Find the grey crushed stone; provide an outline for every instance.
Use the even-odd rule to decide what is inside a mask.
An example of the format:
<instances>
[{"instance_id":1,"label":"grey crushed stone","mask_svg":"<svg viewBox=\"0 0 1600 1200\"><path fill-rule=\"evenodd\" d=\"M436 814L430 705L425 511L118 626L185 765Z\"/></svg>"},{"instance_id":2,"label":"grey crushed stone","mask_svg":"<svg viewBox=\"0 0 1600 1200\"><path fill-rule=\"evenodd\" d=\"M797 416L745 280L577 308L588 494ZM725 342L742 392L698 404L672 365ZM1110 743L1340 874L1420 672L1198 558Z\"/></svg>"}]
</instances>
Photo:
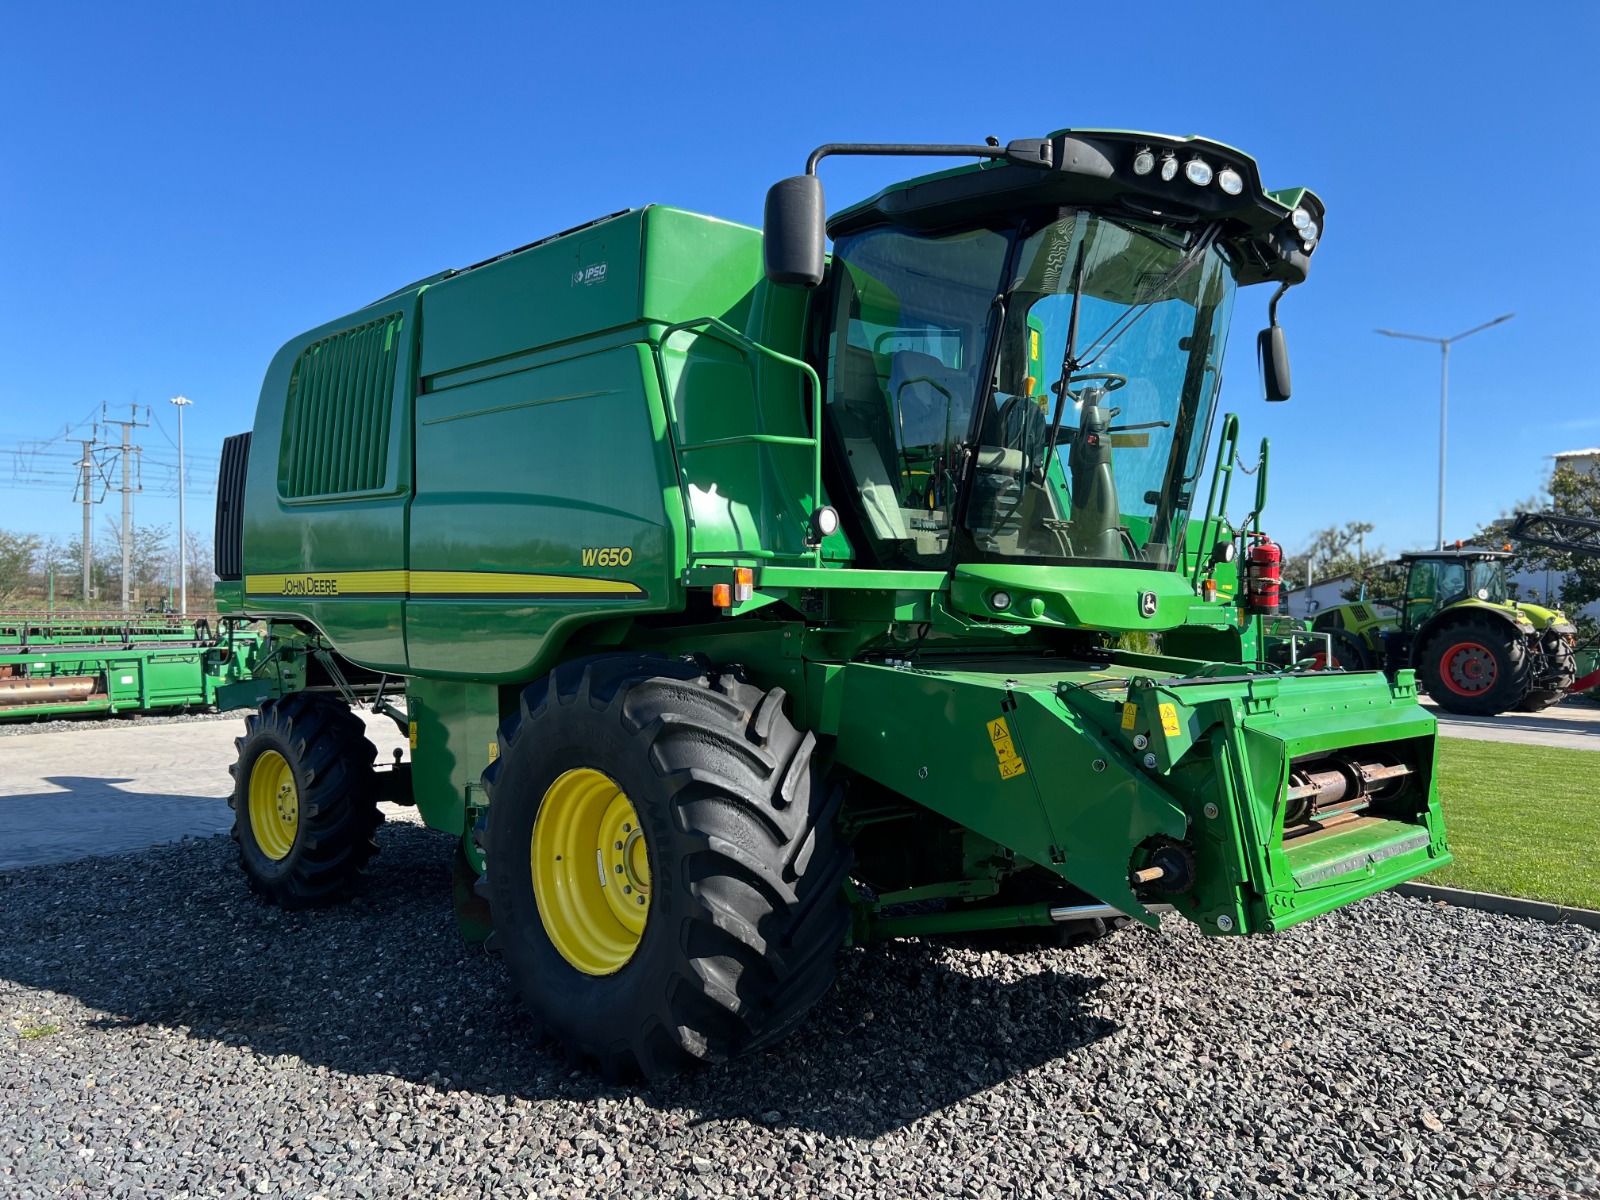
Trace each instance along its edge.
<instances>
[{"instance_id":1,"label":"grey crushed stone","mask_svg":"<svg viewBox=\"0 0 1600 1200\"><path fill-rule=\"evenodd\" d=\"M1094 947L1007 955L978 947L906 943L841 952L839 980L798 1034L767 1053L654 1086L609 1087L529 1036L494 960L458 940L450 908L451 840L408 822L386 825L368 893L349 907L315 914L280 914L249 898L225 837L0 875L0 1197L35 1197L744 1196L879 1197L1556 1197L1600 1193L1600 935L1383 896L1273 937L1207 941L1172 917L1161 936L1136 928Z\"/></svg>"}]
</instances>

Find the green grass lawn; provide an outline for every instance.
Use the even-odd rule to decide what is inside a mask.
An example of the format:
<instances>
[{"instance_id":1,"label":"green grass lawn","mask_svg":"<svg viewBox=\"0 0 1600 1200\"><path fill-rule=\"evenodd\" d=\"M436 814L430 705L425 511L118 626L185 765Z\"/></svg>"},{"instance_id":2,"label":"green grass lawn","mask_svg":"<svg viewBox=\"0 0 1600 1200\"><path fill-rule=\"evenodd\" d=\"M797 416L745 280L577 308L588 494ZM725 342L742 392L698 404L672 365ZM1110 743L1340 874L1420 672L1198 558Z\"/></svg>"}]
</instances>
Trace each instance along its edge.
<instances>
[{"instance_id":1,"label":"green grass lawn","mask_svg":"<svg viewBox=\"0 0 1600 1200\"><path fill-rule=\"evenodd\" d=\"M1439 791L1454 864L1419 878L1417 883L1433 883L1600 910L1600 752L1443 738L1439 739Z\"/></svg>"}]
</instances>

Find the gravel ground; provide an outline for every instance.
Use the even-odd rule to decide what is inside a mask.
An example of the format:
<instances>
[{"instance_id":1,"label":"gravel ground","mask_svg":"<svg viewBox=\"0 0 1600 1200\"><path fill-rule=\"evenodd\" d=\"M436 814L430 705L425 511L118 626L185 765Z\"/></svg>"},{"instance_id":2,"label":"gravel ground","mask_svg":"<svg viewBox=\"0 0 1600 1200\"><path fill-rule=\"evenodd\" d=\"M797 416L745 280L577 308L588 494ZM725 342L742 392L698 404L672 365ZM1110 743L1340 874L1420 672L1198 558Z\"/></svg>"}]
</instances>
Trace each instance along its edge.
<instances>
[{"instance_id":1,"label":"gravel ground","mask_svg":"<svg viewBox=\"0 0 1600 1200\"><path fill-rule=\"evenodd\" d=\"M450 840L409 823L389 824L366 897L333 913L281 914L249 899L223 837L0 876L0 1195L16 1200L48 1196L886 1196L1251 1196L1556 1197L1600 1194L1600 935L1383 896L1276 937L1206 942L1170 918L1164 937L1135 928L1097 947L1009 956L973 948L904 943L843 952L839 981L800 1034L766 1054L645 1089L610 1088L533 1040L504 996L499 965L457 939L449 903Z\"/></svg>"},{"instance_id":2,"label":"gravel ground","mask_svg":"<svg viewBox=\"0 0 1600 1200\"><path fill-rule=\"evenodd\" d=\"M0 737L52 732L126 729L135 726L140 727L224 720L241 721L248 710L236 709L225 712L201 711L163 715L141 715L128 713L108 716L89 715L52 719L35 719L15 718L0 722Z\"/></svg>"}]
</instances>

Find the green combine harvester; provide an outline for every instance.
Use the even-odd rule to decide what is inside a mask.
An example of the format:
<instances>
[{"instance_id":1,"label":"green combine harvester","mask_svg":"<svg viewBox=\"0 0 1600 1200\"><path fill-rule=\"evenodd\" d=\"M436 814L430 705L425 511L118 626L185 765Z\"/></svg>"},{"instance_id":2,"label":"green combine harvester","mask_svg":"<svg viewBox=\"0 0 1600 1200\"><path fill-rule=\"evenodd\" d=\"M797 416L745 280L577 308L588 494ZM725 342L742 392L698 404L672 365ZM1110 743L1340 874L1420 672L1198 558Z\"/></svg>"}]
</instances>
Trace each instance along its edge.
<instances>
[{"instance_id":1,"label":"green combine harvester","mask_svg":"<svg viewBox=\"0 0 1600 1200\"><path fill-rule=\"evenodd\" d=\"M224 704L255 706L232 769L240 861L254 891L286 907L347 896L373 850L380 793L414 801L427 825L458 837L456 908L468 936L486 936L542 1028L607 1073L661 1075L763 1046L793 1029L832 981L837 949L878 938L1003 930L1087 934L1170 910L1215 936L1279 931L1450 861L1435 792L1435 731L1410 674L1285 671L1258 662L1261 619L1277 610L1277 548L1261 531L1259 497L1240 546L1222 512L1193 513L1237 287L1277 287L1259 347L1269 399L1290 390L1276 300L1305 277L1325 213L1309 190L1265 191L1252 158L1207 139L1065 130L1004 146L825 146L768 194L765 232L663 206L627 211L407 287L288 342L267 370L253 432L228 440L219 490L219 593L232 615L267 622L269 641L251 678L225 689ZM841 153L971 157L982 161L895 185L826 219L817 162ZM410 761L379 773L355 705L387 713L410 735Z\"/></svg>"},{"instance_id":2,"label":"green combine harvester","mask_svg":"<svg viewBox=\"0 0 1600 1200\"><path fill-rule=\"evenodd\" d=\"M208 707L215 704L218 690L250 676L260 636L240 623L214 630L205 618L191 621L164 614L108 614L52 612L0 614L0 722L34 720L76 715L137 714Z\"/></svg>"}]
</instances>

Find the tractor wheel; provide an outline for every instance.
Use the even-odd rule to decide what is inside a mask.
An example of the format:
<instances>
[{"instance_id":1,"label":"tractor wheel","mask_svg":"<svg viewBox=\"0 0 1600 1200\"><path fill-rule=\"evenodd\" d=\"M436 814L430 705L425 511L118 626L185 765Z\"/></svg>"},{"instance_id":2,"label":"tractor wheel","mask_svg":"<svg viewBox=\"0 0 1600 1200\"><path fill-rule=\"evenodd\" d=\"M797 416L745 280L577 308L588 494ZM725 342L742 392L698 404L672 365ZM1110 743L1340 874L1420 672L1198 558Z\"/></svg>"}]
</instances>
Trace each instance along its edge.
<instances>
[{"instance_id":1,"label":"tractor wheel","mask_svg":"<svg viewBox=\"0 0 1600 1200\"><path fill-rule=\"evenodd\" d=\"M1453 621L1431 633L1419 656L1419 674L1424 687L1433 700L1448 711L1472 715L1495 715L1515 707L1527 695L1531 666L1526 644L1508 623L1495 619L1470 616Z\"/></svg>"},{"instance_id":2,"label":"tractor wheel","mask_svg":"<svg viewBox=\"0 0 1600 1200\"><path fill-rule=\"evenodd\" d=\"M262 703L259 712L246 719L246 735L235 740L239 758L230 768L235 783L230 802L235 814L232 836L239 846L240 861L253 892L286 910L319 906L347 899L359 882L364 865L377 850L374 835L383 818L377 807L373 769L376 747L366 737L363 722L344 704L318 694L298 693Z\"/></svg>"},{"instance_id":3,"label":"tractor wheel","mask_svg":"<svg viewBox=\"0 0 1600 1200\"><path fill-rule=\"evenodd\" d=\"M838 803L811 768L815 737L798 732L783 712L784 691L763 692L735 673L694 660L618 653L566 663L524 692L519 710L499 730L499 755L482 776L489 804L477 830L487 869L479 884L495 924L489 947L503 958L514 989L574 1062L592 1061L610 1080L639 1073L653 1079L768 1045L795 1027L831 983L849 919L842 887L851 858L835 831Z\"/></svg>"},{"instance_id":4,"label":"tractor wheel","mask_svg":"<svg viewBox=\"0 0 1600 1200\"><path fill-rule=\"evenodd\" d=\"M1319 650L1313 663L1320 669L1330 667L1350 671L1371 670L1371 657L1358 638L1343 630L1335 629L1329 631L1333 663L1328 663L1326 654Z\"/></svg>"},{"instance_id":5,"label":"tractor wheel","mask_svg":"<svg viewBox=\"0 0 1600 1200\"><path fill-rule=\"evenodd\" d=\"M1558 703L1566 696L1577 677L1574 648L1556 634L1546 634L1547 671L1541 680L1546 685L1529 691L1515 709L1522 712L1540 712Z\"/></svg>"}]
</instances>

